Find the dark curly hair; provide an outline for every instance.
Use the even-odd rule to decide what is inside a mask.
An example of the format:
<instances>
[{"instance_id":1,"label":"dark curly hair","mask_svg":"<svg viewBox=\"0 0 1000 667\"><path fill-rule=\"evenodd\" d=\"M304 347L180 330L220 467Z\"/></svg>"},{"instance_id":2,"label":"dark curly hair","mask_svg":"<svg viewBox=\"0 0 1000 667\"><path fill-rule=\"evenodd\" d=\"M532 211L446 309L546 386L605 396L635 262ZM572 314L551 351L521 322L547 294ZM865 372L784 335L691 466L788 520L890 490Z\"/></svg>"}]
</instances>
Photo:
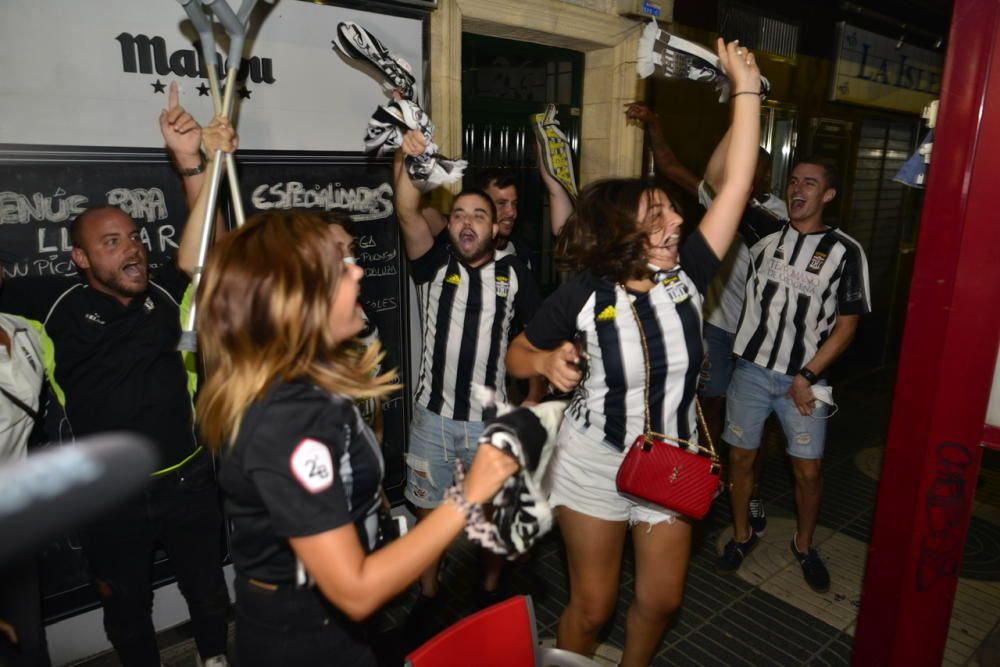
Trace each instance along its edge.
<instances>
[{"instance_id":1,"label":"dark curly hair","mask_svg":"<svg viewBox=\"0 0 1000 667\"><path fill-rule=\"evenodd\" d=\"M639 205L644 194L650 191L663 190L655 181L639 179L606 179L589 184L581 192L574 210L557 240L555 251L560 269L575 272L588 270L600 277L619 283L649 275L647 255L648 232L637 218Z\"/></svg>"}]
</instances>

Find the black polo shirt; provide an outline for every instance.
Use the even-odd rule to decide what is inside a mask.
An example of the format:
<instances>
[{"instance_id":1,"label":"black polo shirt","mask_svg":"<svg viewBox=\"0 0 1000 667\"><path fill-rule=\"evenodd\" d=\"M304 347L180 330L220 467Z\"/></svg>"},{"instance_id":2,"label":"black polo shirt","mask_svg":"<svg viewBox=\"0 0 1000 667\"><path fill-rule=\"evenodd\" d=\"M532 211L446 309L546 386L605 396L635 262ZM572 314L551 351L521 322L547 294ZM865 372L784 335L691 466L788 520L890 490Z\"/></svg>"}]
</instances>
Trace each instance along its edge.
<instances>
[{"instance_id":1,"label":"black polo shirt","mask_svg":"<svg viewBox=\"0 0 1000 667\"><path fill-rule=\"evenodd\" d=\"M127 430L146 435L159 445L161 455L160 468L169 468L191 455L195 448L192 401L182 357L176 348L181 329L179 304L189 283L187 276L172 266L158 271L145 293L133 298L128 306L76 279L49 277L12 279L6 282L0 296L0 310L40 322L54 345L55 380L65 395L65 409L75 437L111 430Z\"/></svg>"},{"instance_id":2,"label":"black polo shirt","mask_svg":"<svg viewBox=\"0 0 1000 667\"><path fill-rule=\"evenodd\" d=\"M225 508L231 524L231 551L236 571L241 576L274 583L291 583L297 580L297 561L287 539L315 535L353 523L366 552L374 546L377 507L384 465L377 441L350 398L329 392L306 381L276 382L245 411L235 443L223 449L218 480L225 494Z\"/></svg>"}]
</instances>

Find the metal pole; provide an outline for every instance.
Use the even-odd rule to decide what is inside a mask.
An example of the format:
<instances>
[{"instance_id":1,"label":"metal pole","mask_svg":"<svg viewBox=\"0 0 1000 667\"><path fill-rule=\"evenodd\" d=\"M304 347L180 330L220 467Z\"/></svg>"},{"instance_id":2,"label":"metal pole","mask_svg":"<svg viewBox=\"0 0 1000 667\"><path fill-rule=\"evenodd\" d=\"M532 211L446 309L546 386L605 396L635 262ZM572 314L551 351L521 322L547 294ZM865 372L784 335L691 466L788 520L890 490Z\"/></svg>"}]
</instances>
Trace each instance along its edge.
<instances>
[{"instance_id":1,"label":"metal pole","mask_svg":"<svg viewBox=\"0 0 1000 667\"><path fill-rule=\"evenodd\" d=\"M191 289L196 295L198 289L208 250L214 229L214 221L223 162L221 150L217 150L213 158L212 169L210 174L209 189L206 204L197 262L192 275ZM197 350L197 341L195 327L197 304L197 299L193 299L191 304L178 346L179 350L193 352ZM231 68L228 73L225 95L223 102L223 108L230 102L236 76L236 69Z\"/></svg>"}]
</instances>

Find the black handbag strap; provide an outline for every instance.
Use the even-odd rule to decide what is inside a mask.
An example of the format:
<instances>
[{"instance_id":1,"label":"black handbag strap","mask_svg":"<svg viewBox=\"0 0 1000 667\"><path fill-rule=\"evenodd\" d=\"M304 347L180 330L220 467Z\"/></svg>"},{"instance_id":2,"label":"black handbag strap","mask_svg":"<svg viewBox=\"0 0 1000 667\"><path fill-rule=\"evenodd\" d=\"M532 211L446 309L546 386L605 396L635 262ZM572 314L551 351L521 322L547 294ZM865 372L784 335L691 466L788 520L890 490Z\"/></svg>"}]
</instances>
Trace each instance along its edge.
<instances>
[{"instance_id":1,"label":"black handbag strap","mask_svg":"<svg viewBox=\"0 0 1000 667\"><path fill-rule=\"evenodd\" d=\"M13 404L17 406L29 415L33 421L39 421L42 415L37 411L33 409L17 397L2 387L0 387L0 392L10 400Z\"/></svg>"}]
</instances>

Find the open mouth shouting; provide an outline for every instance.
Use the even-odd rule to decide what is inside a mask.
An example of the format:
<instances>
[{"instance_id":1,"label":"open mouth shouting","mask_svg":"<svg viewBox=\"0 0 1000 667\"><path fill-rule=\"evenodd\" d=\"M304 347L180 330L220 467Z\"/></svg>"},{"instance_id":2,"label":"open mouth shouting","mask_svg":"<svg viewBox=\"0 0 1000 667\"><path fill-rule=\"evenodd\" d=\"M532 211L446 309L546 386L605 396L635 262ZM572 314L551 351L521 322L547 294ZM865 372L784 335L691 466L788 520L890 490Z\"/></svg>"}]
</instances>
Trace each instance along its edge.
<instances>
[{"instance_id":1,"label":"open mouth shouting","mask_svg":"<svg viewBox=\"0 0 1000 667\"><path fill-rule=\"evenodd\" d=\"M458 235L459 245L462 250L467 253L476 250L479 245L479 239L476 233L470 228L464 228Z\"/></svg>"},{"instance_id":2,"label":"open mouth shouting","mask_svg":"<svg viewBox=\"0 0 1000 667\"><path fill-rule=\"evenodd\" d=\"M147 276L147 263L140 257L134 257L127 260L121 267L121 271L128 280L135 282L141 282L146 280Z\"/></svg>"},{"instance_id":3,"label":"open mouth shouting","mask_svg":"<svg viewBox=\"0 0 1000 667\"><path fill-rule=\"evenodd\" d=\"M680 234L675 232L671 234L666 235L660 245L661 248L670 249L676 248L679 243L680 239Z\"/></svg>"}]
</instances>

